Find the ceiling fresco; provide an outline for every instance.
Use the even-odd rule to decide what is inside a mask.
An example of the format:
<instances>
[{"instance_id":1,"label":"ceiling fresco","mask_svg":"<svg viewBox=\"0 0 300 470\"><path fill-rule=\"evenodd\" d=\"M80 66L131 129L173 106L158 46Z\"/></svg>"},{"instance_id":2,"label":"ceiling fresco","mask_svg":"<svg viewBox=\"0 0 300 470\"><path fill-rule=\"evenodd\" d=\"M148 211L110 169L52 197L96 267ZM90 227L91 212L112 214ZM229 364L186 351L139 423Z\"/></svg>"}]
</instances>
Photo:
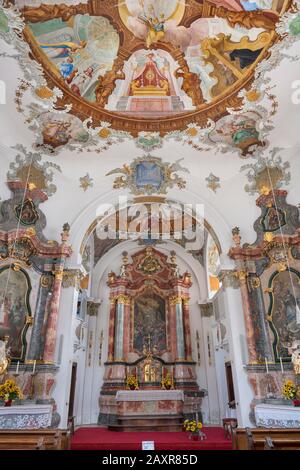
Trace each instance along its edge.
<instances>
[{"instance_id":1,"label":"ceiling fresco","mask_svg":"<svg viewBox=\"0 0 300 470\"><path fill-rule=\"evenodd\" d=\"M276 97L270 93L269 79L265 76L282 58L281 49L296 41L300 31L297 5L285 0L120 0L55 3L28 6L28 2L18 1L1 8L0 19L0 36L15 46L26 76L17 91L16 100L17 108L36 135L36 148L53 154L65 147L87 149L93 147L99 152L126 139L133 139L138 147L149 152L163 145L163 139L179 140L202 150L216 149L225 151L234 148L243 159L254 155L268 144L267 136L272 124L270 119L276 111ZM34 94L35 102L23 107L23 98L28 91Z\"/></svg>"}]
</instances>

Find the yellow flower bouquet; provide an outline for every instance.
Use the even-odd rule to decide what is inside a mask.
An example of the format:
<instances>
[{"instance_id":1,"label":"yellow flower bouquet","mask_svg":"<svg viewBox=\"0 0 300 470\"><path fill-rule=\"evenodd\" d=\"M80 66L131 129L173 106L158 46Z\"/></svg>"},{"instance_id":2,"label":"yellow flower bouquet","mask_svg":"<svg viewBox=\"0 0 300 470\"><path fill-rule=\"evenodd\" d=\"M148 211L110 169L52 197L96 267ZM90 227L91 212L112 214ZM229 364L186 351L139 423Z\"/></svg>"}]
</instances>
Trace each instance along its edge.
<instances>
[{"instance_id":1,"label":"yellow flower bouquet","mask_svg":"<svg viewBox=\"0 0 300 470\"><path fill-rule=\"evenodd\" d=\"M300 401L296 398L300 399L300 387L295 384L292 380L286 380L282 388L282 395L287 399Z\"/></svg>"},{"instance_id":2,"label":"yellow flower bouquet","mask_svg":"<svg viewBox=\"0 0 300 470\"><path fill-rule=\"evenodd\" d=\"M16 384L13 380L6 380L6 382L1 385L0 386L0 399L4 401L8 407L10 405L12 400L17 399L23 399L23 395L21 390Z\"/></svg>"},{"instance_id":3,"label":"yellow flower bouquet","mask_svg":"<svg viewBox=\"0 0 300 470\"><path fill-rule=\"evenodd\" d=\"M137 378L133 375L128 375L126 381L126 387L131 390L136 390L140 387L138 387L138 382Z\"/></svg>"},{"instance_id":4,"label":"yellow flower bouquet","mask_svg":"<svg viewBox=\"0 0 300 470\"><path fill-rule=\"evenodd\" d=\"M185 430L194 433L198 433L198 431L202 429L203 426L201 422L197 422L196 420L185 420L183 424Z\"/></svg>"}]
</instances>

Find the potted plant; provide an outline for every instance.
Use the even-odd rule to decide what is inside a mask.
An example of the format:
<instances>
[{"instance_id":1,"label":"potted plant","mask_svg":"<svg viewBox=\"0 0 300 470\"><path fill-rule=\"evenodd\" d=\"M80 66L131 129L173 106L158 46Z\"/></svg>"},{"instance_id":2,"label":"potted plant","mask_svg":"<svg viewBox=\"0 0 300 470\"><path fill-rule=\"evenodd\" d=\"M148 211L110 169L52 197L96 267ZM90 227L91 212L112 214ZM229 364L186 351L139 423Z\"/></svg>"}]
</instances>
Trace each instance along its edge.
<instances>
[{"instance_id":1,"label":"potted plant","mask_svg":"<svg viewBox=\"0 0 300 470\"><path fill-rule=\"evenodd\" d=\"M136 390L140 387L138 387L138 383L137 378L133 375L129 375L128 377L127 375L126 386L127 388L131 390Z\"/></svg>"},{"instance_id":2,"label":"potted plant","mask_svg":"<svg viewBox=\"0 0 300 470\"><path fill-rule=\"evenodd\" d=\"M206 437L202 430L203 427L202 422L194 420L185 420L183 425L185 430L189 432L190 432L190 438L193 440L199 440L199 437L202 441Z\"/></svg>"},{"instance_id":3,"label":"potted plant","mask_svg":"<svg viewBox=\"0 0 300 470\"><path fill-rule=\"evenodd\" d=\"M0 398L4 401L5 405L3 406L10 406L12 405L12 401L16 399L22 399L23 397L21 390L16 384L13 380L5 380L7 381L3 383L5 384L0 385Z\"/></svg>"},{"instance_id":4,"label":"potted plant","mask_svg":"<svg viewBox=\"0 0 300 470\"><path fill-rule=\"evenodd\" d=\"M295 406L300 406L300 387L295 384L292 380L286 380L283 386L282 391L283 396L287 399L293 400Z\"/></svg>"}]
</instances>

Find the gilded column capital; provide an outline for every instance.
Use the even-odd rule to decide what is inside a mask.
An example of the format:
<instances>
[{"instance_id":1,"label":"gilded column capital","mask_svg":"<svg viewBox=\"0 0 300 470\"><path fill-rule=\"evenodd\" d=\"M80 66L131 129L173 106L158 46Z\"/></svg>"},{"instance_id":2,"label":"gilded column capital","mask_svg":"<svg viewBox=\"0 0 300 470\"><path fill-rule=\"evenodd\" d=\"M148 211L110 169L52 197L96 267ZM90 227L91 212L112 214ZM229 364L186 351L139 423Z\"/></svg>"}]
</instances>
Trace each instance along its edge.
<instances>
[{"instance_id":1,"label":"gilded column capital","mask_svg":"<svg viewBox=\"0 0 300 470\"><path fill-rule=\"evenodd\" d=\"M209 302L200 304L199 303L201 315L203 317L212 317L214 313L213 307L213 303L212 302Z\"/></svg>"},{"instance_id":2,"label":"gilded column capital","mask_svg":"<svg viewBox=\"0 0 300 470\"><path fill-rule=\"evenodd\" d=\"M99 308L101 304L101 302L99 302L88 300L87 303L87 311L86 309L87 315L92 316L97 316L98 314Z\"/></svg>"},{"instance_id":3,"label":"gilded column capital","mask_svg":"<svg viewBox=\"0 0 300 470\"><path fill-rule=\"evenodd\" d=\"M182 302L182 297L180 296L171 296L169 299L170 306L171 305L181 304Z\"/></svg>"},{"instance_id":4,"label":"gilded column capital","mask_svg":"<svg viewBox=\"0 0 300 470\"><path fill-rule=\"evenodd\" d=\"M116 295L111 298L110 303L113 304L117 301L119 304L130 305L131 303L131 298L128 296L124 294L118 294L120 295Z\"/></svg>"},{"instance_id":5,"label":"gilded column capital","mask_svg":"<svg viewBox=\"0 0 300 470\"><path fill-rule=\"evenodd\" d=\"M242 271L236 272L238 271L226 269L225 270L221 270L219 273L218 278L224 288L229 288L238 289L240 286L241 277L240 273L242 273Z\"/></svg>"},{"instance_id":6,"label":"gilded column capital","mask_svg":"<svg viewBox=\"0 0 300 470\"><path fill-rule=\"evenodd\" d=\"M83 275L80 269L66 269L63 271L62 278L62 287L64 288L75 287L75 289L79 290L81 280Z\"/></svg>"}]
</instances>

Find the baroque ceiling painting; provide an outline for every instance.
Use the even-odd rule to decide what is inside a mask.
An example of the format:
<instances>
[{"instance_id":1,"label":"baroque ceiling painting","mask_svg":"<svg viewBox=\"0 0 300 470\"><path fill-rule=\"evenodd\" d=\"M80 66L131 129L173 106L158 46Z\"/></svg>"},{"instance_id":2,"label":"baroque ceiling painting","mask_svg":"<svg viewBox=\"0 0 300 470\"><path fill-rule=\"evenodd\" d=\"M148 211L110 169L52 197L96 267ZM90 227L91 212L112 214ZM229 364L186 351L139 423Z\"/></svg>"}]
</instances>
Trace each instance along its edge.
<instances>
[{"instance_id":1,"label":"baroque ceiling painting","mask_svg":"<svg viewBox=\"0 0 300 470\"><path fill-rule=\"evenodd\" d=\"M16 99L19 109L37 136L36 146L51 154L55 153L65 146L71 148L94 148L99 152L126 139L133 139L138 147L150 151L163 145L161 138L180 140L202 150L216 148L222 150L233 149L243 158L259 153L261 148L268 144L267 135L271 127L270 119L276 112L277 105L276 98L270 91L267 72L281 60L281 47L295 41L298 33L297 11L289 0L118 0L57 3L53 1L37 5L17 0L14 6L8 4L1 11L1 37L17 46L19 59L25 70L25 79L20 85ZM22 102L27 92L33 92L35 102L23 107Z\"/></svg>"}]
</instances>

